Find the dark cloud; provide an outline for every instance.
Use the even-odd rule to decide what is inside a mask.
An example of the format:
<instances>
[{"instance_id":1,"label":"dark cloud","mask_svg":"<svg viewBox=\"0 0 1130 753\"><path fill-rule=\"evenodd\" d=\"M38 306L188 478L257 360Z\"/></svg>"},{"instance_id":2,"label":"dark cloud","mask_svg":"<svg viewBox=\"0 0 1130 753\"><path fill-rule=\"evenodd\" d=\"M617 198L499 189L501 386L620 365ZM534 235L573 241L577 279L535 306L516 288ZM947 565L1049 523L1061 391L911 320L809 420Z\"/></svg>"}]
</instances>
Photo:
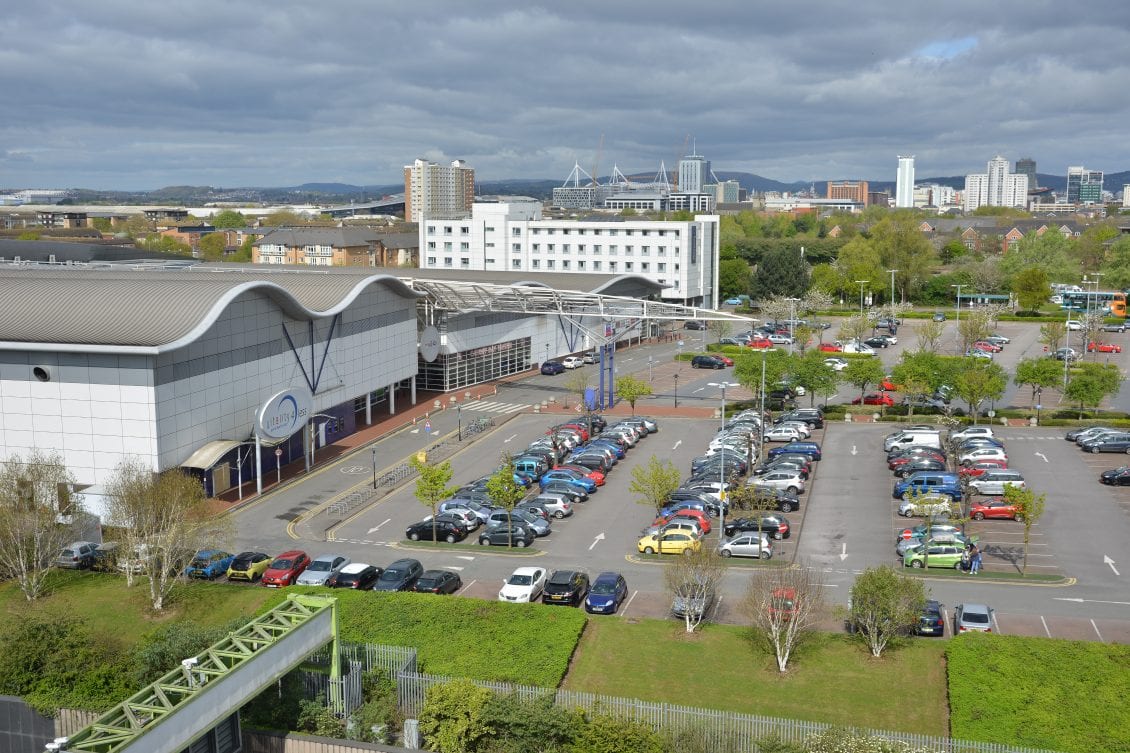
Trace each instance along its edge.
<instances>
[{"instance_id":1,"label":"dark cloud","mask_svg":"<svg viewBox=\"0 0 1130 753\"><path fill-rule=\"evenodd\" d=\"M61 1L13 6L0 21L0 79L8 106L0 127L0 186L148 188L171 184L276 185L325 180L395 184L414 157L469 160L482 178L565 178L576 159L590 170L604 133L600 171L654 172L662 160L672 167L689 135L718 170L744 170L783 180L858 177L892 181L897 153L917 154L919 175L954 175L980 170L993 154L1035 157L1042 172L1063 173L1069 163L1116 171L1127 167L1122 125L1129 114L1121 90L1130 66L1118 53L1130 46L1130 3L1102 0L1064 12L1062 4L1015 0L896 4L878 0L789 4L651 1L546 3L336 0L302 5L254 0L156 4L129 0Z\"/></svg>"}]
</instances>

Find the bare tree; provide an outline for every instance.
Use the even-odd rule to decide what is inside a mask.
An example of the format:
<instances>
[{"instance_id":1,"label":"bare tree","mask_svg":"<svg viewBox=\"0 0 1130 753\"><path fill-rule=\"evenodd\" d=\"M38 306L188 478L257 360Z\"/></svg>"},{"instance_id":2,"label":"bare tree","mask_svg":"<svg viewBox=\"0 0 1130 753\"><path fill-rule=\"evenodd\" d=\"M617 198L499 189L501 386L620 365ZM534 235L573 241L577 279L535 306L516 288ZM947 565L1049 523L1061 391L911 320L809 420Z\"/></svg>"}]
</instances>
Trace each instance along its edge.
<instances>
[{"instance_id":1,"label":"bare tree","mask_svg":"<svg viewBox=\"0 0 1130 753\"><path fill-rule=\"evenodd\" d=\"M866 315L864 316L854 315L842 321L840 325L839 332L841 340L845 341L854 340L860 342L866 337L872 328L871 324Z\"/></svg>"},{"instance_id":2,"label":"bare tree","mask_svg":"<svg viewBox=\"0 0 1130 753\"><path fill-rule=\"evenodd\" d=\"M569 375L565 381L565 390L577 396L577 405L583 405L586 392L589 386L589 376L582 368L575 368ZM568 402L564 407L568 408Z\"/></svg>"},{"instance_id":3,"label":"bare tree","mask_svg":"<svg viewBox=\"0 0 1130 753\"><path fill-rule=\"evenodd\" d=\"M72 541L75 534L71 522L81 511L80 500L69 495L74 480L63 464L61 456L33 450L27 457L13 456L0 464L0 577L14 579L27 600L32 601L44 593L49 572L65 546Z\"/></svg>"},{"instance_id":4,"label":"bare tree","mask_svg":"<svg viewBox=\"0 0 1130 753\"><path fill-rule=\"evenodd\" d=\"M1059 348L1067 333L1066 326L1063 321L1053 321L1042 325L1040 328L1040 342L1044 344L1048 352L1053 352Z\"/></svg>"},{"instance_id":5,"label":"bare tree","mask_svg":"<svg viewBox=\"0 0 1130 753\"><path fill-rule=\"evenodd\" d=\"M126 556L126 569L147 580L152 608L157 611L163 610L166 600L182 577L195 552L201 549L220 546L230 533L230 522L209 516L203 488L197 479L177 469L155 474L139 460L128 460L120 465L108 485L111 511L110 522L123 530L124 542L129 546Z\"/></svg>"},{"instance_id":6,"label":"bare tree","mask_svg":"<svg viewBox=\"0 0 1130 753\"><path fill-rule=\"evenodd\" d=\"M944 322L929 320L919 324L916 331L917 337L917 351L922 352L937 353L939 343L944 331Z\"/></svg>"},{"instance_id":7,"label":"bare tree","mask_svg":"<svg viewBox=\"0 0 1130 753\"><path fill-rule=\"evenodd\" d=\"M731 334L733 324L732 320L718 319L708 321L707 327L709 331L714 337L717 342Z\"/></svg>"},{"instance_id":8,"label":"bare tree","mask_svg":"<svg viewBox=\"0 0 1130 753\"><path fill-rule=\"evenodd\" d=\"M767 648L774 654L780 672L785 672L791 655L800 643L811 634L824 613L823 586L816 571L812 570L802 564L796 568L773 568L762 571L753 576L743 606L747 617L764 640Z\"/></svg>"},{"instance_id":9,"label":"bare tree","mask_svg":"<svg viewBox=\"0 0 1130 753\"><path fill-rule=\"evenodd\" d=\"M673 600L671 609L677 614L682 613L687 633L693 633L708 616L713 605L725 570L721 557L707 546L695 551L689 549L685 556L676 558L664 567L664 583Z\"/></svg>"},{"instance_id":10,"label":"bare tree","mask_svg":"<svg viewBox=\"0 0 1130 753\"><path fill-rule=\"evenodd\" d=\"M959 337L961 341L960 353L966 353L973 343L982 340L992 334L994 323L992 313L984 309L970 310L961 320L958 326Z\"/></svg>"}]
</instances>

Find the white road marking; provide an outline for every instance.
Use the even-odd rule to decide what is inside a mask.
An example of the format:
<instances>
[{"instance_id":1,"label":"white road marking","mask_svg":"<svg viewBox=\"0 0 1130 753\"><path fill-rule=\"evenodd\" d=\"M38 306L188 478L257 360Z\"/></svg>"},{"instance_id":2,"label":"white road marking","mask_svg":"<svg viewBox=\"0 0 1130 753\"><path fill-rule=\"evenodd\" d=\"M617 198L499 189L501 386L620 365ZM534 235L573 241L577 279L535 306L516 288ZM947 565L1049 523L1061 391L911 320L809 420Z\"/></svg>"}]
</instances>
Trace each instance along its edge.
<instances>
[{"instance_id":1,"label":"white road marking","mask_svg":"<svg viewBox=\"0 0 1130 753\"><path fill-rule=\"evenodd\" d=\"M1046 634L1048 638L1052 638L1049 628L1043 615L1041 615L1041 621L1043 625Z\"/></svg>"},{"instance_id":2,"label":"white road marking","mask_svg":"<svg viewBox=\"0 0 1130 753\"><path fill-rule=\"evenodd\" d=\"M619 613L620 616L623 616L634 599L638 593L638 590L633 592L631 596L621 609Z\"/></svg>"},{"instance_id":3,"label":"white road marking","mask_svg":"<svg viewBox=\"0 0 1130 753\"><path fill-rule=\"evenodd\" d=\"M463 555L456 555L456 558L467 561L473 561L475 558L475 556Z\"/></svg>"},{"instance_id":4,"label":"white road marking","mask_svg":"<svg viewBox=\"0 0 1130 753\"><path fill-rule=\"evenodd\" d=\"M391 522L391 519L387 519L379 524L369 529L366 533L370 534L379 530L383 526L389 522Z\"/></svg>"},{"instance_id":5,"label":"white road marking","mask_svg":"<svg viewBox=\"0 0 1130 753\"><path fill-rule=\"evenodd\" d=\"M693 390L692 393L693 394L703 391L705 388L706 387L700 387L700 388Z\"/></svg>"},{"instance_id":6,"label":"white road marking","mask_svg":"<svg viewBox=\"0 0 1130 753\"><path fill-rule=\"evenodd\" d=\"M1038 452L1033 453L1038 457L1042 458L1045 463L1049 463L1048 459L1044 453Z\"/></svg>"},{"instance_id":7,"label":"white road marking","mask_svg":"<svg viewBox=\"0 0 1130 753\"><path fill-rule=\"evenodd\" d=\"M461 590L457 592L457 595L464 593L468 589L478 580L473 578L473 580L465 584Z\"/></svg>"},{"instance_id":8,"label":"white road marking","mask_svg":"<svg viewBox=\"0 0 1130 753\"><path fill-rule=\"evenodd\" d=\"M1106 642L1099 630L1094 620L1095 619L1090 619L1091 624L1097 635L1100 641L1104 643Z\"/></svg>"},{"instance_id":9,"label":"white road marking","mask_svg":"<svg viewBox=\"0 0 1130 753\"><path fill-rule=\"evenodd\" d=\"M1075 597L1076 598L1066 597L1053 597L1053 600L1057 600L1078 603L1102 603L1115 605L1130 606L1130 602L1116 601L1092 600Z\"/></svg>"},{"instance_id":10,"label":"white road marking","mask_svg":"<svg viewBox=\"0 0 1130 753\"><path fill-rule=\"evenodd\" d=\"M678 448L681 444L683 440L678 440L672 448L672 450L674 450Z\"/></svg>"},{"instance_id":11,"label":"white road marking","mask_svg":"<svg viewBox=\"0 0 1130 753\"><path fill-rule=\"evenodd\" d=\"M1112 570L1116 576L1120 576L1119 571L1115 567L1115 561L1105 554L1103 560L1105 564L1109 565Z\"/></svg>"},{"instance_id":12,"label":"white road marking","mask_svg":"<svg viewBox=\"0 0 1130 753\"><path fill-rule=\"evenodd\" d=\"M605 540L605 534L602 532L595 536L593 541L589 548L589 552L593 550L599 541Z\"/></svg>"},{"instance_id":13,"label":"white road marking","mask_svg":"<svg viewBox=\"0 0 1130 753\"><path fill-rule=\"evenodd\" d=\"M997 621L996 617L996 613L994 610L992 613L992 621L995 632L999 634L1002 632L999 627L999 623Z\"/></svg>"},{"instance_id":14,"label":"white road marking","mask_svg":"<svg viewBox=\"0 0 1130 753\"><path fill-rule=\"evenodd\" d=\"M853 445L851 451L851 453L854 457L857 453L857 449L855 445Z\"/></svg>"},{"instance_id":15,"label":"white road marking","mask_svg":"<svg viewBox=\"0 0 1130 753\"><path fill-rule=\"evenodd\" d=\"M508 443L510 442L518 436L517 434L514 434L504 440L504 443Z\"/></svg>"},{"instance_id":16,"label":"white road marking","mask_svg":"<svg viewBox=\"0 0 1130 753\"><path fill-rule=\"evenodd\" d=\"M463 571L465 568L462 566L448 566L447 569L457 571Z\"/></svg>"},{"instance_id":17,"label":"white road marking","mask_svg":"<svg viewBox=\"0 0 1130 753\"><path fill-rule=\"evenodd\" d=\"M846 543L845 541L842 545L842 551L840 555L841 562L842 561L846 559L848 555L846 549Z\"/></svg>"}]
</instances>

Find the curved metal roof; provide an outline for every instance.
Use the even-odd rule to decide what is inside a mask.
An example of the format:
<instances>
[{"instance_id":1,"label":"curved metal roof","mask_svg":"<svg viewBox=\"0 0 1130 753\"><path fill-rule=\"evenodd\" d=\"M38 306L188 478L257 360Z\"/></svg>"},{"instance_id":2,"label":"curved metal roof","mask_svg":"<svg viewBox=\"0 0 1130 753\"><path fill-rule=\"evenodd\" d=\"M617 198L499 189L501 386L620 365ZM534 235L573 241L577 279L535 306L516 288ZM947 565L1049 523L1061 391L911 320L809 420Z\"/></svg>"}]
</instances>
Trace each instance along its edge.
<instances>
[{"instance_id":1,"label":"curved metal roof","mask_svg":"<svg viewBox=\"0 0 1130 753\"><path fill-rule=\"evenodd\" d=\"M244 292L257 291L267 295L292 318L306 320L330 316L343 310L370 285L381 285L400 297L414 299L422 296L396 278L385 274L258 274L252 271L206 268L102 270L29 265L8 267L0 271L0 346L11 343L92 346L107 346L117 351L158 352L178 348L196 339L214 323L229 303Z\"/></svg>"}]
</instances>

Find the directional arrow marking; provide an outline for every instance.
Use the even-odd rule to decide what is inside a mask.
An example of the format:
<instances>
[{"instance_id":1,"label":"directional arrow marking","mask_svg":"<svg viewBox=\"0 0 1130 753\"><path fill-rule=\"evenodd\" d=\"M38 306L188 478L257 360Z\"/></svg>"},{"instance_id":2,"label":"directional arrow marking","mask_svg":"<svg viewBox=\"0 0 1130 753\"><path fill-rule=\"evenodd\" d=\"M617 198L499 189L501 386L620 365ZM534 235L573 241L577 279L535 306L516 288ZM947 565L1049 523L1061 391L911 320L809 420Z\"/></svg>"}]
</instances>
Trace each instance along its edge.
<instances>
[{"instance_id":1,"label":"directional arrow marking","mask_svg":"<svg viewBox=\"0 0 1130 753\"><path fill-rule=\"evenodd\" d=\"M1115 561L1108 556L1104 554L1103 562L1109 566L1116 576L1120 576L1119 571L1115 567Z\"/></svg>"},{"instance_id":2,"label":"directional arrow marking","mask_svg":"<svg viewBox=\"0 0 1130 753\"><path fill-rule=\"evenodd\" d=\"M672 448L672 450L674 450L678 448L681 444L683 440L678 440Z\"/></svg>"},{"instance_id":3,"label":"directional arrow marking","mask_svg":"<svg viewBox=\"0 0 1130 753\"><path fill-rule=\"evenodd\" d=\"M1045 463L1049 463L1048 459L1044 453L1038 452L1033 453L1038 457L1042 458Z\"/></svg>"},{"instance_id":4,"label":"directional arrow marking","mask_svg":"<svg viewBox=\"0 0 1130 753\"><path fill-rule=\"evenodd\" d=\"M1075 597L1052 597L1055 600L1078 603L1100 603L1126 606L1130 606L1130 602L1115 601L1095 600L1086 599Z\"/></svg>"},{"instance_id":5,"label":"directional arrow marking","mask_svg":"<svg viewBox=\"0 0 1130 753\"><path fill-rule=\"evenodd\" d=\"M846 541L842 545L842 551L840 555L841 561L845 561L848 556L846 549Z\"/></svg>"},{"instance_id":6,"label":"directional arrow marking","mask_svg":"<svg viewBox=\"0 0 1130 753\"><path fill-rule=\"evenodd\" d=\"M851 453L854 457L857 453L857 449L855 445L853 445L851 451Z\"/></svg>"},{"instance_id":7,"label":"directional arrow marking","mask_svg":"<svg viewBox=\"0 0 1130 753\"><path fill-rule=\"evenodd\" d=\"M504 440L504 443L508 443L510 442L518 436L517 434L514 434Z\"/></svg>"},{"instance_id":8,"label":"directional arrow marking","mask_svg":"<svg viewBox=\"0 0 1130 753\"><path fill-rule=\"evenodd\" d=\"M391 519L387 519L379 524L369 529L366 533L371 534L379 530L383 526L389 522L391 522Z\"/></svg>"},{"instance_id":9,"label":"directional arrow marking","mask_svg":"<svg viewBox=\"0 0 1130 753\"><path fill-rule=\"evenodd\" d=\"M595 548L598 542L605 539L605 535L602 531L600 534L596 535L593 542L589 548L590 551Z\"/></svg>"}]
</instances>

